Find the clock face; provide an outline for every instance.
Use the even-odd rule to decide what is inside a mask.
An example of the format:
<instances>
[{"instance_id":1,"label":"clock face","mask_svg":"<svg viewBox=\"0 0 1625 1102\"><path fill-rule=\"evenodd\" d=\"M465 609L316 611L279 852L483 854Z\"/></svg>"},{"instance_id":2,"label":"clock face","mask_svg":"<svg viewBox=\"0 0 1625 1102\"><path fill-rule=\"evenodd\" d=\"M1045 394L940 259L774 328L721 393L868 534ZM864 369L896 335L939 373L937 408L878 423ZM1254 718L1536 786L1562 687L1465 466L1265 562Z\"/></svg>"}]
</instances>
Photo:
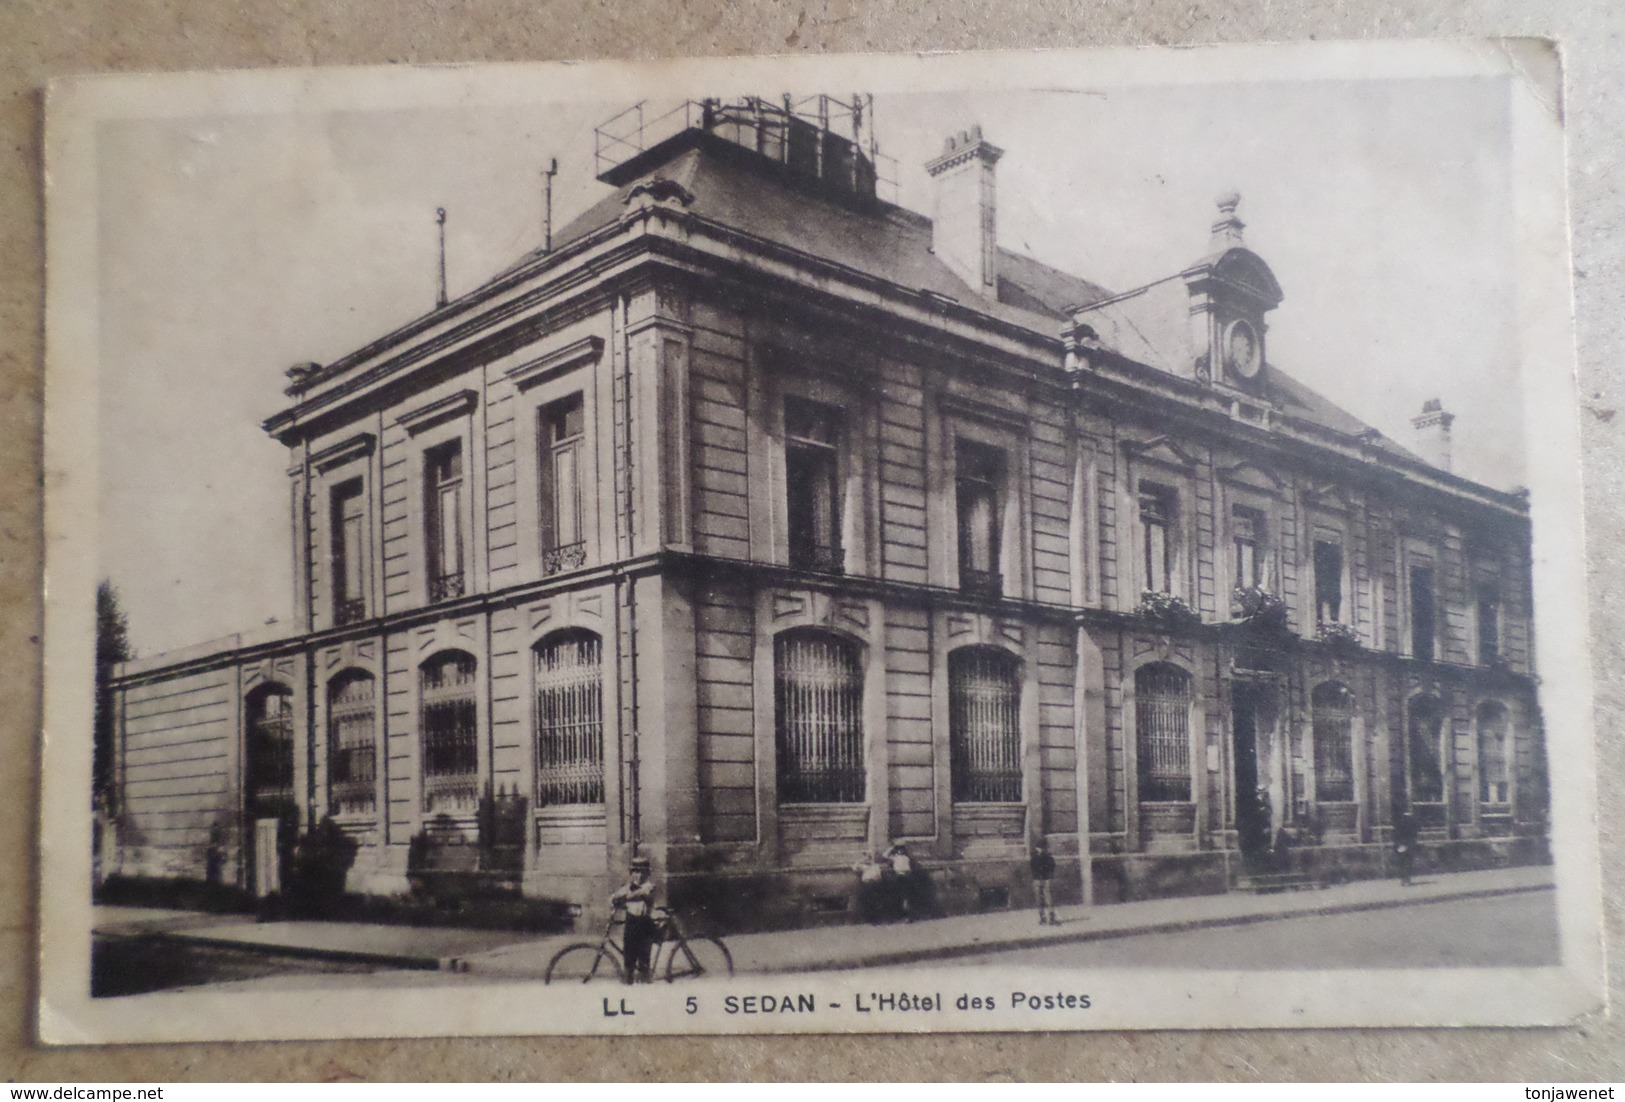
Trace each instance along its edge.
<instances>
[{"instance_id":1,"label":"clock face","mask_svg":"<svg viewBox=\"0 0 1625 1102\"><path fill-rule=\"evenodd\" d=\"M1256 377L1262 365L1261 342L1257 333L1249 323L1243 320L1236 320L1226 330L1224 341L1224 362L1229 373L1240 379L1250 380Z\"/></svg>"}]
</instances>

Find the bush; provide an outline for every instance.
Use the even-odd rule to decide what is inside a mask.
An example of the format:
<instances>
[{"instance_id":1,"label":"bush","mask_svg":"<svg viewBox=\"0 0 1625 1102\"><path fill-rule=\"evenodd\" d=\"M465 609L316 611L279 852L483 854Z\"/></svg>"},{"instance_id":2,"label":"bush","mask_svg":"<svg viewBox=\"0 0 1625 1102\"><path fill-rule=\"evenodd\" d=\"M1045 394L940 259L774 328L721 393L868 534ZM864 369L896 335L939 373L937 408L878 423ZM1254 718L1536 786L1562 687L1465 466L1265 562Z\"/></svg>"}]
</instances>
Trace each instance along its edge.
<instances>
[{"instance_id":1,"label":"bush","mask_svg":"<svg viewBox=\"0 0 1625 1102\"><path fill-rule=\"evenodd\" d=\"M1163 627L1180 628L1194 627L1202 623L1199 614L1181 597L1161 591L1144 590L1136 613L1144 620Z\"/></svg>"}]
</instances>

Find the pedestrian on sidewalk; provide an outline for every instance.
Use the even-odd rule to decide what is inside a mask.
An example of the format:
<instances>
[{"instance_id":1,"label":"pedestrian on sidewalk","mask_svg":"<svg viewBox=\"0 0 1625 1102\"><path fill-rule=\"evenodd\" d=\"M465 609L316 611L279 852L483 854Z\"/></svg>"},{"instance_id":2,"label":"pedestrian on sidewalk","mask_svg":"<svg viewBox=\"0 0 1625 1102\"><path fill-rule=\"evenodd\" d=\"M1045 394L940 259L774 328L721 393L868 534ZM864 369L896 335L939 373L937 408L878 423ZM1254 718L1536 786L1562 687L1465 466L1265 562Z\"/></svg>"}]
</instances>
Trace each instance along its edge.
<instances>
[{"instance_id":1,"label":"pedestrian on sidewalk","mask_svg":"<svg viewBox=\"0 0 1625 1102\"><path fill-rule=\"evenodd\" d=\"M1043 840L1039 839L1033 846L1030 857L1030 870L1033 881L1039 914L1040 925L1060 925L1054 906L1052 892L1052 882L1056 868L1056 863Z\"/></svg>"},{"instance_id":2,"label":"pedestrian on sidewalk","mask_svg":"<svg viewBox=\"0 0 1625 1102\"><path fill-rule=\"evenodd\" d=\"M909 922L924 916L925 906L924 875L913 860L905 844L896 842L887 852L886 856L891 865L892 879L896 894L898 908L904 921Z\"/></svg>"},{"instance_id":3,"label":"pedestrian on sidewalk","mask_svg":"<svg viewBox=\"0 0 1625 1102\"><path fill-rule=\"evenodd\" d=\"M858 877L857 906L860 920L872 924L877 924L886 920L890 906L887 879L891 872L890 863L877 851L867 855L853 867Z\"/></svg>"},{"instance_id":4,"label":"pedestrian on sidewalk","mask_svg":"<svg viewBox=\"0 0 1625 1102\"><path fill-rule=\"evenodd\" d=\"M1397 816L1393 830L1393 842L1395 858L1401 886L1411 886L1413 874L1418 830L1415 817L1412 811L1406 809Z\"/></svg>"},{"instance_id":5,"label":"pedestrian on sidewalk","mask_svg":"<svg viewBox=\"0 0 1625 1102\"><path fill-rule=\"evenodd\" d=\"M630 881L616 890L611 897L611 905L624 911L623 946L628 982L652 982L652 956L657 934L653 910L655 887L651 874L651 863L648 857L639 856L630 861Z\"/></svg>"}]
</instances>

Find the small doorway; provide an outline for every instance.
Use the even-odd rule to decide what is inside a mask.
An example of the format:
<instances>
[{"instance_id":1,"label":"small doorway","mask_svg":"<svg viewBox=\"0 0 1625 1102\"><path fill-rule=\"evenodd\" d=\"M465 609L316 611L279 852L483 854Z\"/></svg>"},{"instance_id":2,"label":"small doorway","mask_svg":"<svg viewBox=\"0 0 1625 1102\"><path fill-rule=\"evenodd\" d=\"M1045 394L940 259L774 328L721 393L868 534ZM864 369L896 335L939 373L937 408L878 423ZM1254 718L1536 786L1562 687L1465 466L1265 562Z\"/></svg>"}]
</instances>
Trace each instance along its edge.
<instances>
[{"instance_id":1,"label":"small doorway","mask_svg":"<svg viewBox=\"0 0 1625 1102\"><path fill-rule=\"evenodd\" d=\"M1261 730L1267 729L1271 709L1268 689L1251 682L1236 681L1232 687L1232 713L1235 814L1238 846L1249 869L1259 872L1269 861L1275 825L1265 770L1261 769L1259 741Z\"/></svg>"}]
</instances>

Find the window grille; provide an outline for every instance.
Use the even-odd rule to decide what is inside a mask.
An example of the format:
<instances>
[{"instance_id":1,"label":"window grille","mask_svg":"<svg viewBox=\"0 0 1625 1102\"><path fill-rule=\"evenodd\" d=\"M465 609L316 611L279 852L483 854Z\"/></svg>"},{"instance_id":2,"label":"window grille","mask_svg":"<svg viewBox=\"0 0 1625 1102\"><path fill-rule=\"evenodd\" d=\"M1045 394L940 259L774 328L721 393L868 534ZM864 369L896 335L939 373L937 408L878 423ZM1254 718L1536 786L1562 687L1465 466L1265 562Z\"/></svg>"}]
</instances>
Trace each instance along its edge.
<instances>
[{"instance_id":1,"label":"window grille","mask_svg":"<svg viewBox=\"0 0 1625 1102\"><path fill-rule=\"evenodd\" d=\"M332 497L331 520L332 560L332 587L334 606L334 622L339 625L356 622L365 618L365 544L363 483L361 479L352 479L334 488Z\"/></svg>"},{"instance_id":2,"label":"window grille","mask_svg":"<svg viewBox=\"0 0 1625 1102\"><path fill-rule=\"evenodd\" d=\"M963 648L949 654L950 743L953 799L959 802L1018 802L1023 798L1020 751L1018 662L1011 656L990 648Z\"/></svg>"},{"instance_id":3,"label":"window grille","mask_svg":"<svg viewBox=\"0 0 1625 1102\"><path fill-rule=\"evenodd\" d=\"M1410 599L1412 656L1423 661L1433 661L1435 654L1436 621L1435 616L1434 572L1431 567L1413 566L1410 571Z\"/></svg>"},{"instance_id":4,"label":"window grille","mask_svg":"<svg viewBox=\"0 0 1625 1102\"><path fill-rule=\"evenodd\" d=\"M425 487L426 543L428 558L428 588L431 602L462 597L464 590L463 542L461 529L463 470L461 441L453 441L427 452L425 458Z\"/></svg>"},{"instance_id":5,"label":"window grille","mask_svg":"<svg viewBox=\"0 0 1625 1102\"><path fill-rule=\"evenodd\" d=\"M1173 592L1173 568L1174 558L1172 533L1177 507L1173 489L1142 482L1139 502L1142 543L1142 566L1145 582L1144 588L1150 592L1169 593Z\"/></svg>"},{"instance_id":6,"label":"window grille","mask_svg":"<svg viewBox=\"0 0 1625 1102\"><path fill-rule=\"evenodd\" d=\"M1495 586L1484 586L1479 589L1477 596L1477 629L1478 657L1480 665L1492 665L1498 662L1500 655L1500 607L1499 594Z\"/></svg>"},{"instance_id":7,"label":"window grille","mask_svg":"<svg viewBox=\"0 0 1625 1102\"><path fill-rule=\"evenodd\" d=\"M602 691L602 651L600 637L586 632L575 632L546 639L534 649L535 725L538 806L551 805L599 804L604 801L604 753Z\"/></svg>"},{"instance_id":8,"label":"window grille","mask_svg":"<svg viewBox=\"0 0 1625 1102\"><path fill-rule=\"evenodd\" d=\"M372 814L376 808L376 757L375 682L371 675L361 671L351 671L334 679L329 688L328 776L330 805L335 814Z\"/></svg>"},{"instance_id":9,"label":"window grille","mask_svg":"<svg viewBox=\"0 0 1625 1102\"><path fill-rule=\"evenodd\" d=\"M420 705L425 811L473 810L477 803L478 752L477 747L476 661L469 655L454 652L432 658L420 671Z\"/></svg>"},{"instance_id":10,"label":"window grille","mask_svg":"<svg viewBox=\"0 0 1625 1102\"><path fill-rule=\"evenodd\" d=\"M957 440L956 445L956 501L958 528L958 546L961 589L977 595L995 597L1002 596L1003 582L1001 571L1002 503L1006 465L1004 452L996 447L969 440Z\"/></svg>"},{"instance_id":11,"label":"window grille","mask_svg":"<svg viewBox=\"0 0 1625 1102\"><path fill-rule=\"evenodd\" d=\"M274 817L294 807L294 733L292 692L280 686L266 686L250 697L248 710L246 795L250 813L256 817Z\"/></svg>"},{"instance_id":12,"label":"window grille","mask_svg":"<svg viewBox=\"0 0 1625 1102\"><path fill-rule=\"evenodd\" d=\"M790 565L795 568L825 573L844 572L844 552L841 546L841 507L839 489L839 451L841 411L833 406L792 397L785 399L786 469L786 506Z\"/></svg>"},{"instance_id":13,"label":"window grille","mask_svg":"<svg viewBox=\"0 0 1625 1102\"><path fill-rule=\"evenodd\" d=\"M1339 543L1316 539L1313 546L1313 561L1318 623L1325 624L1342 622L1343 582L1344 559L1342 547Z\"/></svg>"},{"instance_id":14,"label":"window grille","mask_svg":"<svg viewBox=\"0 0 1625 1102\"><path fill-rule=\"evenodd\" d=\"M1505 706L1497 702L1486 702L1478 708L1478 733L1480 792L1480 802L1490 804L1507 804L1510 800L1508 716Z\"/></svg>"},{"instance_id":15,"label":"window grille","mask_svg":"<svg viewBox=\"0 0 1625 1102\"><path fill-rule=\"evenodd\" d=\"M1138 752L1139 796L1142 801L1187 801L1191 800L1190 717L1192 692L1190 675L1176 666L1154 663L1140 668L1135 675L1135 702Z\"/></svg>"},{"instance_id":16,"label":"window grille","mask_svg":"<svg viewBox=\"0 0 1625 1102\"><path fill-rule=\"evenodd\" d=\"M778 796L785 803L861 802L865 797L862 706L862 676L855 647L834 636L814 631L781 634L775 641L775 689Z\"/></svg>"},{"instance_id":17,"label":"window grille","mask_svg":"<svg viewBox=\"0 0 1625 1102\"><path fill-rule=\"evenodd\" d=\"M1416 802L1441 802L1444 797L1440 735L1443 729L1443 708L1434 697L1420 696L1409 702L1408 743L1411 777L1411 795Z\"/></svg>"},{"instance_id":18,"label":"window grille","mask_svg":"<svg viewBox=\"0 0 1625 1102\"><path fill-rule=\"evenodd\" d=\"M1338 683L1329 682L1315 687L1311 701L1315 760L1316 796L1319 801L1350 801L1354 799L1353 742L1354 699L1348 688Z\"/></svg>"},{"instance_id":19,"label":"window grille","mask_svg":"<svg viewBox=\"0 0 1625 1102\"><path fill-rule=\"evenodd\" d=\"M539 413L541 433L539 493L540 542L544 577L583 566L586 558L582 514L581 487L585 434L585 415L582 395L575 394L545 406Z\"/></svg>"}]
</instances>

